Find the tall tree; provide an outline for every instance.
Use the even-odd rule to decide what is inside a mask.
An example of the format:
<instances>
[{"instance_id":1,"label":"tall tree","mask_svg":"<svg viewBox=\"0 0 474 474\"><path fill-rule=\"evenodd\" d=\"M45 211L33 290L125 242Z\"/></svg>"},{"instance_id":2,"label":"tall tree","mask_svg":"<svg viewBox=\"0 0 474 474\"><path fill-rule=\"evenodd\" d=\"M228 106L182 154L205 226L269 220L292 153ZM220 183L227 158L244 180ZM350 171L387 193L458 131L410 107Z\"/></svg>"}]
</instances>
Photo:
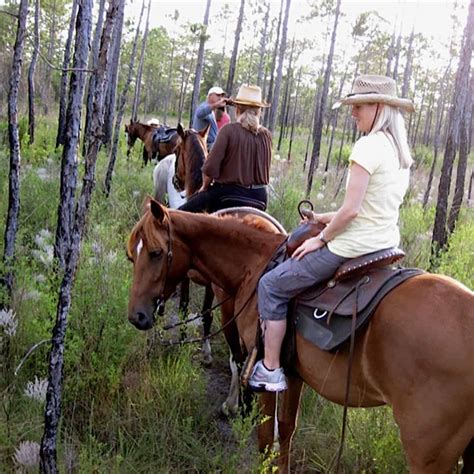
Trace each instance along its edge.
<instances>
[{"instance_id":1,"label":"tall tree","mask_svg":"<svg viewBox=\"0 0 474 474\"><path fill-rule=\"evenodd\" d=\"M273 133L276 123L278 108L279 104L281 84L283 72L283 64L285 57L286 46L287 38L287 33L288 23L290 12L291 0L286 0L285 16L283 22L281 40L279 50L279 58L278 62L277 75L275 83L275 87L273 101L273 105L270 109L269 120L269 130Z\"/></svg>"},{"instance_id":2,"label":"tall tree","mask_svg":"<svg viewBox=\"0 0 474 474\"><path fill-rule=\"evenodd\" d=\"M66 137L62 155L60 186L60 200L58 208L57 226L55 240L55 256L58 260L60 267L64 269L66 265L67 250L70 246L74 214L74 204L77 181L77 169L78 161L77 154L81 124L82 104L84 93L86 72L92 23L92 0L79 0L79 5L76 22L75 51L74 50L73 69L70 80L68 108L66 115Z\"/></svg>"},{"instance_id":3,"label":"tall tree","mask_svg":"<svg viewBox=\"0 0 474 474\"><path fill-rule=\"evenodd\" d=\"M71 47L74 36L78 5L78 0L73 0L70 20L69 25L68 34L66 42L61 74L59 104L59 108L58 127L56 139L56 149L60 145L64 145L65 141L66 119L65 121L66 113L67 83L68 75L68 69L71 57Z\"/></svg>"},{"instance_id":4,"label":"tall tree","mask_svg":"<svg viewBox=\"0 0 474 474\"><path fill-rule=\"evenodd\" d=\"M474 2L470 1L467 23L464 32L463 41L455 83L453 98L448 126L448 132L442 167L438 190L438 195L432 241L432 249L433 255L437 255L441 249L445 247L448 239L447 216L447 208L450 189L452 170L455 157L459 144L459 139L461 122L469 90L470 64L472 56L474 25Z\"/></svg>"},{"instance_id":5,"label":"tall tree","mask_svg":"<svg viewBox=\"0 0 474 474\"><path fill-rule=\"evenodd\" d=\"M204 59L204 51L205 43L208 37L207 33L207 29L209 21L210 8L211 4L211 0L207 0L203 23L200 30L199 41L199 46L194 80L194 84L191 102L190 119L190 127L192 124L195 110L197 109L200 93L200 86L202 74Z\"/></svg>"},{"instance_id":6,"label":"tall tree","mask_svg":"<svg viewBox=\"0 0 474 474\"><path fill-rule=\"evenodd\" d=\"M4 236L4 243L3 264L5 273L1 280L2 286L6 287L8 297L11 297L13 286L13 264L20 206L20 144L18 124L18 98L24 47L28 9L28 0L21 0L19 6L16 38L13 51L13 59L10 77L10 85L8 97L8 130L10 153L10 158L8 208L7 219Z\"/></svg>"},{"instance_id":7,"label":"tall tree","mask_svg":"<svg viewBox=\"0 0 474 474\"><path fill-rule=\"evenodd\" d=\"M135 86L135 91L133 103L131 116L133 121L136 121L138 117L138 105L140 100L141 86L143 68L145 57L145 53L147 40L149 27L149 21L151 6L151 0L148 0L147 15L144 33L142 41L141 53L140 58Z\"/></svg>"},{"instance_id":8,"label":"tall tree","mask_svg":"<svg viewBox=\"0 0 474 474\"><path fill-rule=\"evenodd\" d=\"M259 60L257 70L257 85L263 89L264 63L265 65L265 54L267 46L268 33L268 29L270 13L270 6L271 4L269 0L266 4L267 8L264 18L264 25L261 31L259 46ZM265 3L262 4L265 5Z\"/></svg>"},{"instance_id":9,"label":"tall tree","mask_svg":"<svg viewBox=\"0 0 474 474\"><path fill-rule=\"evenodd\" d=\"M125 110L125 106L129 88L132 80L138 42L139 33L145 5L145 0L142 0L142 5L139 18L137 25L134 39L128 67L128 71L126 80L122 90L118 105L117 116L115 123L113 139L112 143L106 175L104 182L104 191L107 197L109 196L111 187L112 178L116 160L118 147L119 136L122 122Z\"/></svg>"},{"instance_id":10,"label":"tall tree","mask_svg":"<svg viewBox=\"0 0 474 474\"><path fill-rule=\"evenodd\" d=\"M237 57L240 39L242 29L244 20L244 16L245 0L241 0L239 14L237 21L236 29L234 39L234 43L231 57L229 65L229 68L226 86L226 90L227 94L232 95L233 91L235 74L237 61Z\"/></svg>"},{"instance_id":11,"label":"tall tree","mask_svg":"<svg viewBox=\"0 0 474 474\"><path fill-rule=\"evenodd\" d=\"M30 144L34 143L35 135L35 83L34 79L37 60L39 53L40 41L39 28L40 6L40 0L36 0L35 3L34 28L34 47L28 73L28 89L29 133L29 142Z\"/></svg>"},{"instance_id":12,"label":"tall tree","mask_svg":"<svg viewBox=\"0 0 474 474\"><path fill-rule=\"evenodd\" d=\"M111 46L112 54L110 60L110 65L107 72L107 87L104 108L104 131L102 139L104 145L109 146L112 138L112 132L115 114L116 104L117 88L119 68L120 58L120 53L122 49L122 35L124 19L125 0L120 0L117 18L114 25Z\"/></svg>"},{"instance_id":13,"label":"tall tree","mask_svg":"<svg viewBox=\"0 0 474 474\"><path fill-rule=\"evenodd\" d=\"M406 63L404 73L402 91L401 93L402 97L407 97L409 90L409 83L411 78L412 62L413 50L414 32L414 28L413 28L409 39L408 46Z\"/></svg>"},{"instance_id":14,"label":"tall tree","mask_svg":"<svg viewBox=\"0 0 474 474\"><path fill-rule=\"evenodd\" d=\"M326 103L329 87L329 80L332 67L332 62L334 53L337 29L340 11L341 0L337 0L334 18L334 24L331 39L330 49L329 51L321 97L319 106L319 110L316 124L315 125L315 132L313 148L308 175L306 192L306 196L309 197L311 192L313 180L314 172L318 167L323 125L324 118L326 107Z\"/></svg>"},{"instance_id":15,"label":"tall tree","mask_svg":"<svg viewBox=\"0 0 474 474\"><path fill-rule=\"evenodd\" d=\"M458 164L457 168L455 188L453 199L448 220L448 229L451 234L454 231L459 215L464 196L465 179L466 175L468 158L470 147L470 135L472 119L472 114L473 94L474 90L473 85L473 77L471 71L471 76L469 89L461 122L459 152Z\"/></svg>"},{"instance_id":16,"label":"tall tree","mask_svg":"<svg viewBox=\"0 0 474 474\"><path fill-rule=\"evenodd\" d=\"M96 74L91 74L88 81L86 92L86 102L85 121L83 137L83 154L85 155L90 135L90 130L92 118L92 106L96 83ZM100 42L103 26L105 7L105 0L100 0L98 14L94 32L89 61L89 66L92 70L96 68L99 54Z\"/></svg>"},{"instance_id":17,"label":"tall tree","mask_svg":"<svg viewBox=\"0 0 474 474\"><path fill-rule=\"evenodd\" d=\"M92 194L95 184L95 169L99 147L102 139L103 121L103 109L109 46L110 46L113 25L116 18L120 0L109 0L109 6L102 36L98 63L96 71L96 84L93 105L93 120L91 126L91 136L85 158L85 167L82 187L75 211L73 228L69 245L67 249L67 263L59 291L55 325L53 329L51 348L49 356L49 362L48 385L45 410L45 423L40 452L40 471L46 473L58 473L56 450L58 427L61 415L61 401L63 378L64 356L64 342L66 333L68 316L71 305L71 295L79 261L81 242ZM79 11L78 18L87 13L92 22L92 1L84 0L83 6L84 12Z\"/></svg>"}]
</instances>

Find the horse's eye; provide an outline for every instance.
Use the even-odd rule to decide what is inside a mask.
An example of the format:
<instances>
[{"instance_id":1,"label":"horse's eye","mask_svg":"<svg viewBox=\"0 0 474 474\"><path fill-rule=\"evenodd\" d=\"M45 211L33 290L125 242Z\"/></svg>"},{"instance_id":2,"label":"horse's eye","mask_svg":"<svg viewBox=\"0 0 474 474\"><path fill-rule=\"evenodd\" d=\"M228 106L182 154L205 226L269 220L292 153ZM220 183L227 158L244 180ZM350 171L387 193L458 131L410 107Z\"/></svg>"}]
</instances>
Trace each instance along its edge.
<instances>
[{"instance_id":1,"label":"horse's eye","mask_svg":"<svg viewBox=\"0 0 474 474\"><path fill-rule=\"evenodd\" d=\"M161 257L163 253L163 250L161 249L155 249L157 250L150 251L149 254L151 259L156 259Z\"/></svg>"}]
</instances>

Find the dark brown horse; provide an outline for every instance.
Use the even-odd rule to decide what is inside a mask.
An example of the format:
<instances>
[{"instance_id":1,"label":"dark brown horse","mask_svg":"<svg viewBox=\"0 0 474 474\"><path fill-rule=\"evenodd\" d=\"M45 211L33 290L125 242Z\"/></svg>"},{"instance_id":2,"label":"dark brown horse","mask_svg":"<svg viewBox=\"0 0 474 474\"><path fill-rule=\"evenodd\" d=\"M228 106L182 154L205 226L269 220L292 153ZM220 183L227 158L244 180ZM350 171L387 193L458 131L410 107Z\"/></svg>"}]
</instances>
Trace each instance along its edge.
<instances>
[{"instance_id":1,"label":"dark brown horse","mask_svg":"<svg viewBox=\"0 0 474 474\"><path fill-rule=\"evenodd\" d=\"M144 146L143 151L143 158L145 166L150 161L155 158L161 159L173 153L178 145L179 139L177 133L171 134L168 141L163 142L156 139L156 134L159 129L156 125L150 125L139 122L136 122L131 120L130 123L125 125L125 131L127 135L127 156L129 156L131 148L133 147L138 138L142 141Z\"/></svg>"},{"instance_id":2,"label":"dark brown horse","mask_svg":"<svg viewBox=\"0 0 474 474\"><path fill-rule=\"evenodd\" d=\"M474 458L474 293L453 279L435 274L424 274L407 280L392 291L379 305L366 331L357 335L348 405L355 407L370 407L389 404L399 428L410 471L417 474L450 473L461 455L464 460L464 472L472 472ZM259 276L271 255L285 237L234 218L225 218L167 210L152 200L150 208L133 229L127 248L129 258L133 261L134 273L128 312L129 321L140 330L152 328L157 301L168 298L190 269L195 269L229 294L235 295L236 329L244 347L249 352L254 346L258 319L255 290ZM280 395L278 422L280 445L279 467L288 471L291 440L294 433L302 385L306 383L327 399L343 404L349 352L344 348L335 353L321 351L297 334L296 339L296 375L288 378L289 389ZM259 427L259 445L261 449L273 445L275 394L261 394L263 413L270 419Z\"/></svg>"}]
</instances>

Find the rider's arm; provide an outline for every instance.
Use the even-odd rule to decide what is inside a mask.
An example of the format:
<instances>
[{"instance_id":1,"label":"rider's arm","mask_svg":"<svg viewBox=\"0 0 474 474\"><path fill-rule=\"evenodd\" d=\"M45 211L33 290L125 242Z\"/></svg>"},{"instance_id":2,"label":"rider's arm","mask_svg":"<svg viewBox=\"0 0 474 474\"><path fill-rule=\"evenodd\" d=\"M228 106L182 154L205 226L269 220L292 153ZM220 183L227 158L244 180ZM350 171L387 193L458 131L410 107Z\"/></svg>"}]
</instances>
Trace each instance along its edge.
<instances>
[{"instance_id":1,"label":"rider's arm","mask_svg":"<svg viewBox=\"0 0 474 474\"><path fill-rule=\"evenodd\" d=\"M204 105L199 106L196 111L196 117L202 120L203 119L205 119L212 111L212 109L211 105L206 104L202 104Z\"/></svg>"}]
</instances>

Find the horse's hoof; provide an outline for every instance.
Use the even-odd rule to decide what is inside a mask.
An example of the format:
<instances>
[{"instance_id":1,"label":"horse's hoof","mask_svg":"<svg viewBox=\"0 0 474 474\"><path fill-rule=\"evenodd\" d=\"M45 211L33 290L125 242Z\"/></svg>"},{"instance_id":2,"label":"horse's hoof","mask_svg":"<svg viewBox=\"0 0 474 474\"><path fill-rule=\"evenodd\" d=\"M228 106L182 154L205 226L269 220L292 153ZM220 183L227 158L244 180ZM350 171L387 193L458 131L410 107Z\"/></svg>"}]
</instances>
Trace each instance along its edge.
<instances>
[{"instance_id":1,"label":"horse's hoof","mask_svg":"<svg viewBox=\"0 0 474 474\"><path fill-rule=\"evenodd\" d=\"M238 412L238 406L230 406L226 401L222 403L221 408L221 412L223 416L227 418L231 418L236 416Z\"/></svg>"},{"instance_id":2,"label":"horse's hoof","mask_svg":"<svg viewBox=\"0 0 474 474\"><path fill-rule=\"evenodd\" d=\"M212 355L208 354L203 354L202 360L202 364L207 367L211 365L213 361L213 359Z\"/></svg>"}]
</instances>

